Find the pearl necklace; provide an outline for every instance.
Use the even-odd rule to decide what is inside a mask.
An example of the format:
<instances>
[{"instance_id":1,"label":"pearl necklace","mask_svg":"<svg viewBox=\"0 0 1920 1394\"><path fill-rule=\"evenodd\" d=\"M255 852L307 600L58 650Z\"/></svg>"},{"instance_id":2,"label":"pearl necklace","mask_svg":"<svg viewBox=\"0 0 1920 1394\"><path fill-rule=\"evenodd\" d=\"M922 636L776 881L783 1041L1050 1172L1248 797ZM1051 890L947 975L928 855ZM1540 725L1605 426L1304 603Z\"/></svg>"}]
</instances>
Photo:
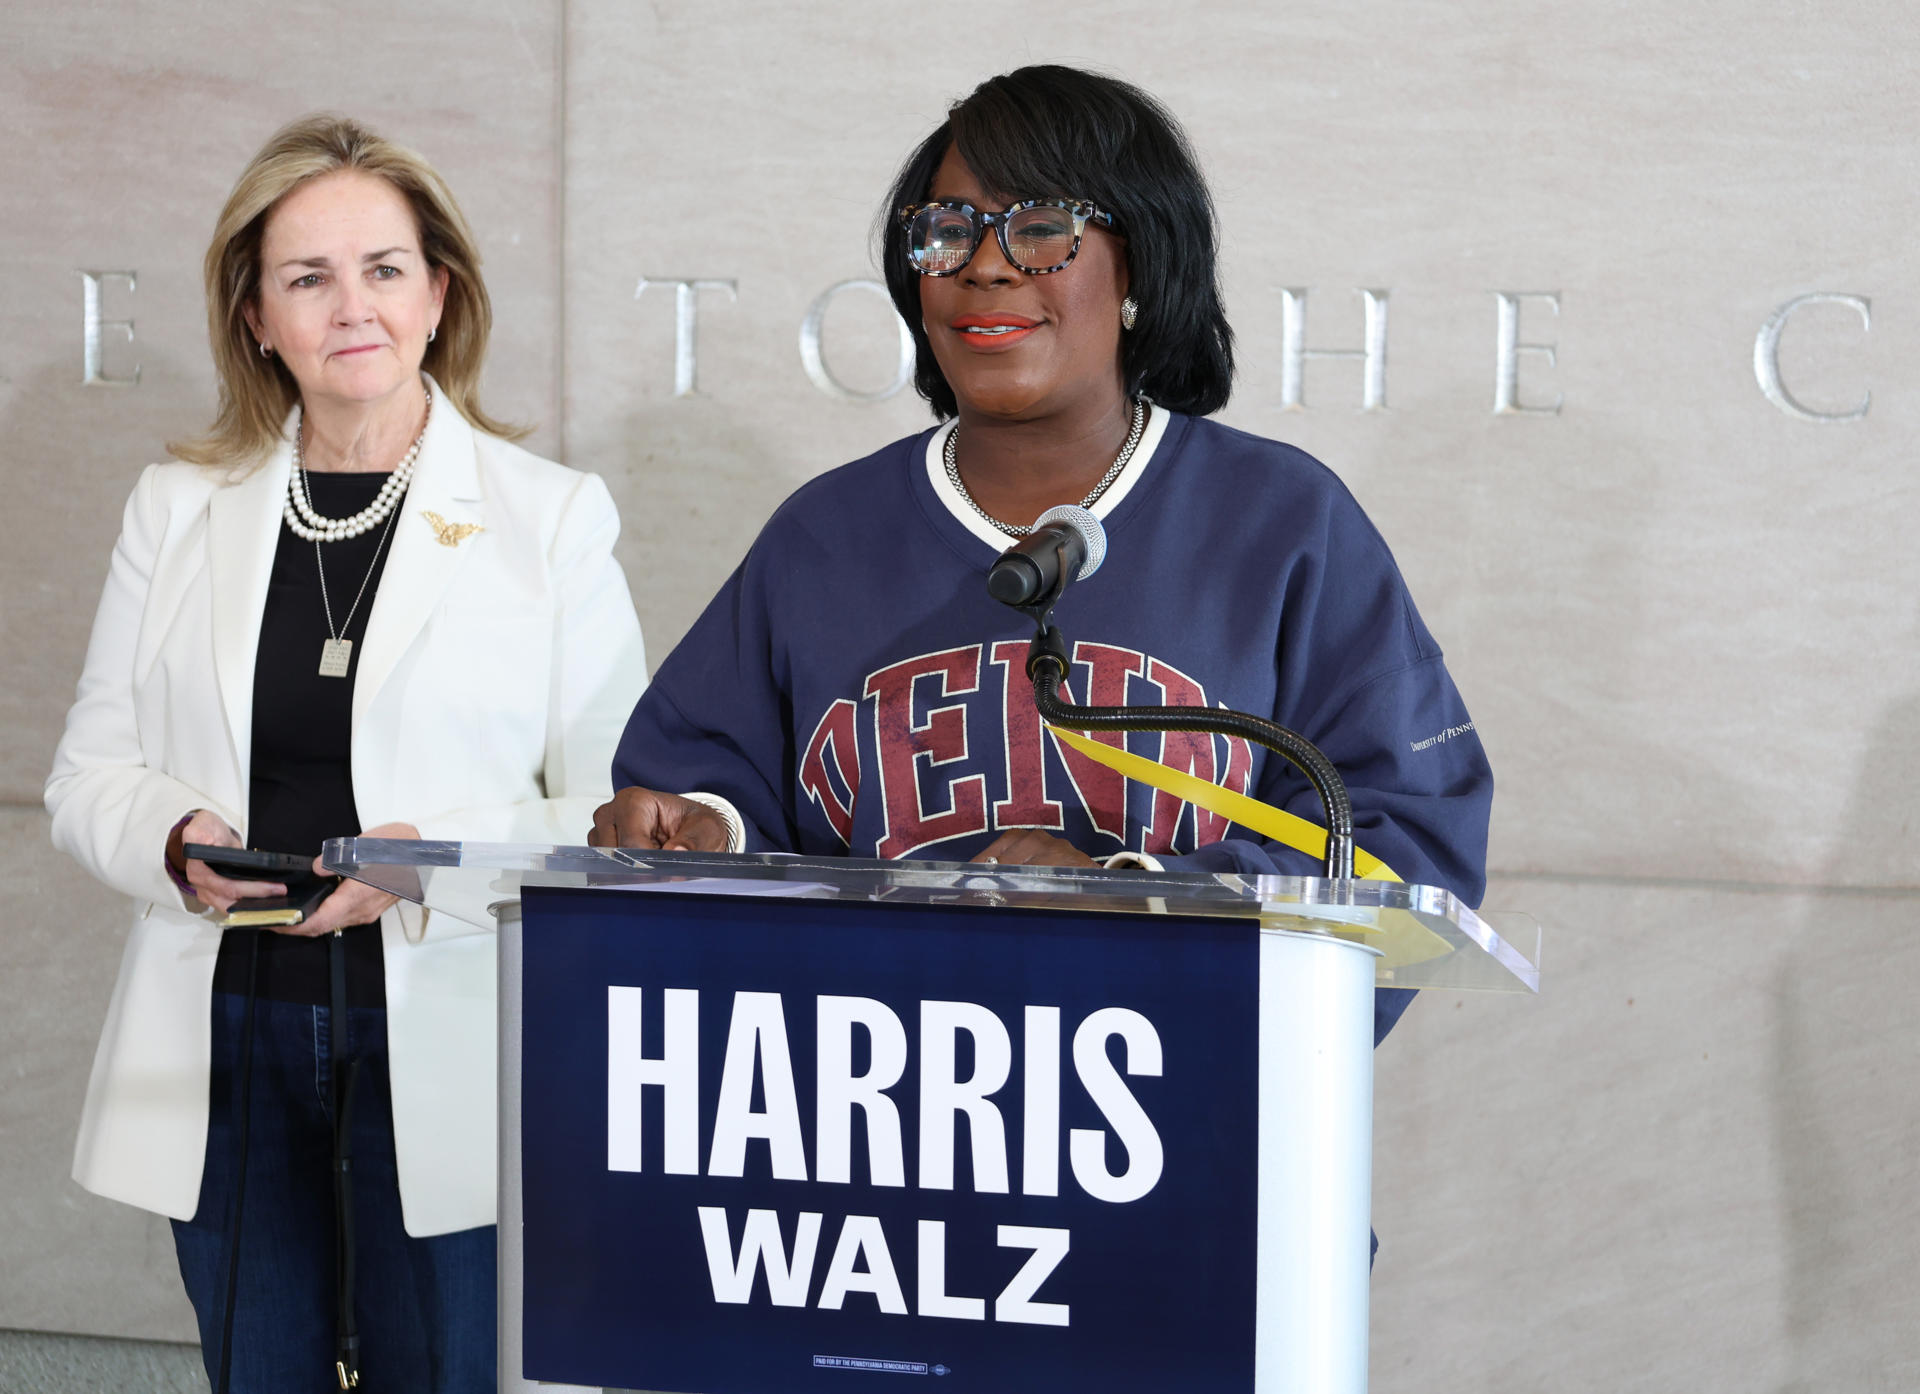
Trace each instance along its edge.
<instances>
[{"instance_id":1,"label":"pearl necklace","mask_svg":"<svg viewBox=\"0 0 1920 1394\"><path fill-rule=\"evenodd\" d=\"M283 508L283 517L290 530L305 542L337 541L358 536L378 526L392 514L406 494L431 416L433 393L426 390L427 412L420 432L369 506L349 518L333 519L320 514L314 508L307 488L302 439L304 432L304 408L297 419L293 447L293 464L288 483L288 499Z\"/></svg>"},{"instance_id":2,"label":"pearl necklace","mask_svg":"<svg viewBox=\"0 0 1920 1394\"><path fill-rule=\"evenodd\" d=\"M1080 508L1089 508L1129 464L1142 436L1147 419L1148 408L1144 399L1133 402L1130 432L1111 466L1079 504ZM960 476L957 455L957 422L946 438L943 449L943 462L947 478L960 497L983 519L999 530L1017 537L1029 536L1032 532L1032 525L1017 526L1005 523L987 512L970 494Z\"/></svg>"}]
</instances>

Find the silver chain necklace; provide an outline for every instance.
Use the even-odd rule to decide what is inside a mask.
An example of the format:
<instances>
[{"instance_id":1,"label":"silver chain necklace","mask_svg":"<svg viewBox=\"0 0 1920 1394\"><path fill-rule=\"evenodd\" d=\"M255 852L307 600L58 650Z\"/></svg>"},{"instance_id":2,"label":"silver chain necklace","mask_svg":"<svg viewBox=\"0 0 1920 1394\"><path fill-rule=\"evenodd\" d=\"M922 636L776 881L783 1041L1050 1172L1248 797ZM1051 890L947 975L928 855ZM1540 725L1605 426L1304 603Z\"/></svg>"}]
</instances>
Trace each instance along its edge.
<instances>
[{"instance_id":1,"label":"silver chain necklace","mask_svg":"<svg viewBox=\"0 0 1920 1394\"><path fill-rule=\"evenodd\" d=\"M342 637L348 629L370 582L392 530L397 511L389 513L370 565L352 605L339 629L335 629L328 593L320 539L314 541L322 597L330 638L324 642L319 674L324 677L343 678L348 676L354 641Z\"/></svg>"},{"instance_id":2,"label":"silver chain necklace","mask_svg":"<svg viewBox=\"0 0 1920 1394\"><path fill-rule=\"evenodd\" d=\"M943 459L946 476L957 493L979 516L998 530L1017 537L1029 536L1032 532L1032 525L1010 525L989 514L972 496L961 479L957 456L958 422L948 434L943 447ZM1133 402L1130 432L1112 465L1079 504L1080 508L1089 508L1129 464L1143 434L1148 415L1148 408L1144 399Z\"/></svg>"}]
</instances>

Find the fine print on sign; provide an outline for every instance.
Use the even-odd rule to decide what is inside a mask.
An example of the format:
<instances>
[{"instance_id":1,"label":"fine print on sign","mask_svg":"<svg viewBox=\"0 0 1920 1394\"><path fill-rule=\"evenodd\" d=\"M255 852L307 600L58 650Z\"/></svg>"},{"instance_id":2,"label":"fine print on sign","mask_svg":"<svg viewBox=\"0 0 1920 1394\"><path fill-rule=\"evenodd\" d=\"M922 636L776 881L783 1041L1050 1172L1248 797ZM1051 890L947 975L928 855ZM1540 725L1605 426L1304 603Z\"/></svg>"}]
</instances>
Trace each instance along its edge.
<instances>
[{"instance_id":1,"label":"fine print on sign","mask_svg":"<svg viewBox=\"0 0 1920 1394\"><path fill-rule=\"evenodd\" d=\"M1248 922L1071 916L1018 910L634 896L529 890L526 900L523 1018L526 1373L531 1379L712 1394L842 1385L852 1373L932 1376L954 1390L1250 1390L1254 1364L1258 986L1257 931Z\"/></svg>"}]
</instances>

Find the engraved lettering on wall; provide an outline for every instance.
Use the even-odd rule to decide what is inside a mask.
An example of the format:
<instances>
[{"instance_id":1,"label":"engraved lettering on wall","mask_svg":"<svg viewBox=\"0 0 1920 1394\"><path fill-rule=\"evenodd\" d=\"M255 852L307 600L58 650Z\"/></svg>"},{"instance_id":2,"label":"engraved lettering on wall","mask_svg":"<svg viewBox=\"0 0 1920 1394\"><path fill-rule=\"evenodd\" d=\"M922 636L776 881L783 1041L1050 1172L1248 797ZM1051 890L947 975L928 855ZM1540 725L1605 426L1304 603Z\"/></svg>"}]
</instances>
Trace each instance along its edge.
<instances>
[{"instance_id":1,"label":"engraved lettering on wall","mask_svg":"<svg viewBox=\"0 0 1920 1394\"><path fill-rule=\"evenodd\" d=\"M836 399L858 403L876 403L894 396L912 381L916 357L915 343L909 326L892 309L891 298L884 283L874 279L848 279L830 286L810 306L800 326L799 349L802 364L808 378L820 391ZM856 290L877 294L887 304L898 333L898 356L894 377L879 390L862 390L848 386L835 377L826 358L822 337L827 311L836 297L845 292Z\"/></svg>"},{"instance_id":2,"label":"engraved lettering on wall","mask_svg":"<svg viewBox=\"0 0 1920 1394\"><path fill-rule=\"evenodd\" d=\"M1558 366L1558 347L1537 322L1542 315L1561 316L1562 291L1495 290L1496 319L1493 414L1558 416L1566 400L1551 376ZM1307 365L1320 359L1353 362L1361 372L1359 410L1373 414L1386 410L1389 288L1354 288L1361 303L1360 343L1349 347L1308 347L1308 287L1282 287L1280 407L1290 411L1305 410ZM1824 291L1798 295L1775 308L1760 327L1752 345L1753 374L1764 397L1786 416L1815 424L1853 423L1869 415L1873 394L1863 387L1852 404L1806 401L1786 382L1781 343L1791 322L1810 306L1837 306L1857 317L1862 335L1872 330L1871 301L1866 295ZM136 321L129 312L138 277L133 270L78 270L82 289L82 383L87 386L132 387L142 382L142 364L136 356ZM825 341L829 311L849 292L890 299L883 281L854 277L830 285L810 303L799 326L798 346L802 369L815 388L835 400L858 405L887 401L911 385L916 360L912 332L897 313L889 315L895 349L891 378L871 388L851 384L835 373ZM674 397L699 396L699 315L702 293L719 292L731 303L740 300L736 278L642 277L636 283L636 301L650 288L672 288L674 301ZM872 348L879 321L870 317L849 331L848 343Z\"/></svg>"},{"instance_id":3,"label":"engraved lettering on wall","mask_svg":"<svg viewBox=\"0 0 1920 1394\"><path fill-rule=\"evenodd\" d=\"M1555 344L1520 340L1522 307L1528 301L1542 302L1557 317L1560 312L1559 292L1495 291L1497 314L1494 414L1558 415L1565 396L1557 391L1551 404L1528 404L1522 400L1519 378L1522 357L1538 356L1548 368L1557 366L1557 350Z\"/></svg>"},{"instance_id":4,"label":"engraved lettering on wall","mask_svg":"<svg viewBox=\"0 0 1920 1394\"><path fill-rule=\"evenodd\" d=\"M1803 403L1790 392L1783 381L1779 359L1779 345L1782 334L1792 316L1807 305L1836 304L1852 308L1859 317L1863 333L1871 329L1870 302L1866 297L1841 293L1817 292L1797 297L1778 307L1762 326L1755 340L1753 358L1755 376L1762 392L1771 403L1788 415L1804 421L1827 424L1855 421L1865 417L1870 409L1871 393L1865 391L1852 409L1830 412L1818 410Z\"/></svg>"},{"instance_id":5,"label":"engraved lettering on wall","mask_svg":"<svg viewBox=\"0 0 1920 1394\"><path fill-rule=\"evenodd\" d=\"M702 291L724 291L730 301L737 300L737 282L731 279L650 278L642 276L634 292L637 301L649 287L670 285L675 291L675 318L674 397L693 396L697 390L697 335L698 293Z\"/></svg>"},{"instance_id":6,"label":"engraved lettering on wall","mask_svg":"<svg viewBox=\"0 0 1920 1394\"><path fill-rule=\"evenodd\" d=\"M140 382L141 366L135 361L130 375L110 375L104 366L106 341L133 343L135 335L134 319L108 319L103 317L103 289L107 283L124 284L126 294L131 297L137 286L136 273L132 271L83 271L78 272L83 282L83 385L132 386Z\"/></svg>"},{"instance_id":7,"label":"engraved lettering on wall","mask_svg":"<svg viewBox=\"0 0 1920 1394\"><path fill-rule=\"evenodd\" d=\"M1305 347L1308 288L1283 288L1281 406L1287 410L1304 410L1304 367L1307 360L1330 359L1360 360L1362 367L1362 412L1382 411L1386 406L1387 318L1390 290L1359 288L1364 307L1363 346L1356 349L1326 349Z\"/></svg>"}]
</instances>

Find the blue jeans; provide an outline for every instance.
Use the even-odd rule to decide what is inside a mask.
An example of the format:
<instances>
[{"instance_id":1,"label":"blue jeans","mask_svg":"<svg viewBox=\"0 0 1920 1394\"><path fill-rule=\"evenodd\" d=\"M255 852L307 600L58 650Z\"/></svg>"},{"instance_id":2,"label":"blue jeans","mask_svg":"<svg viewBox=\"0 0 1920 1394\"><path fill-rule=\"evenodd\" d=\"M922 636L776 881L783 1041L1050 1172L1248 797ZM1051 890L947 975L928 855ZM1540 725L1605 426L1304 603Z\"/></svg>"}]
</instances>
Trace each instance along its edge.
<instances>
[{"instance_id":1,"label":"blue jeans","mask_svg":"<svg viewBox=\"0 0 1920 1394\"><path fill-rule=\"evenodd\" d=\"M339 1393L334 1368L335 1294L330 1009L261 999L256 1006L247 1166L233 1335L231 1389L237 1394ZM420 1240L403 1231L393 1137L384 1009L349 1009L347 1056L362 1060L352 1114L354 1225L357 1248L355 1311L359 1331L363 1390L492 1394L496 1387L495 1229L490 1226ZM196 1217L173 1225L180 1270L198 1319L209 1379L217 1384L227 1267L227 1236L236 1153L235 1117L244 998L218 992L213 997L211 1110L205 1172Z\"/></svg>"}]
</instances>

